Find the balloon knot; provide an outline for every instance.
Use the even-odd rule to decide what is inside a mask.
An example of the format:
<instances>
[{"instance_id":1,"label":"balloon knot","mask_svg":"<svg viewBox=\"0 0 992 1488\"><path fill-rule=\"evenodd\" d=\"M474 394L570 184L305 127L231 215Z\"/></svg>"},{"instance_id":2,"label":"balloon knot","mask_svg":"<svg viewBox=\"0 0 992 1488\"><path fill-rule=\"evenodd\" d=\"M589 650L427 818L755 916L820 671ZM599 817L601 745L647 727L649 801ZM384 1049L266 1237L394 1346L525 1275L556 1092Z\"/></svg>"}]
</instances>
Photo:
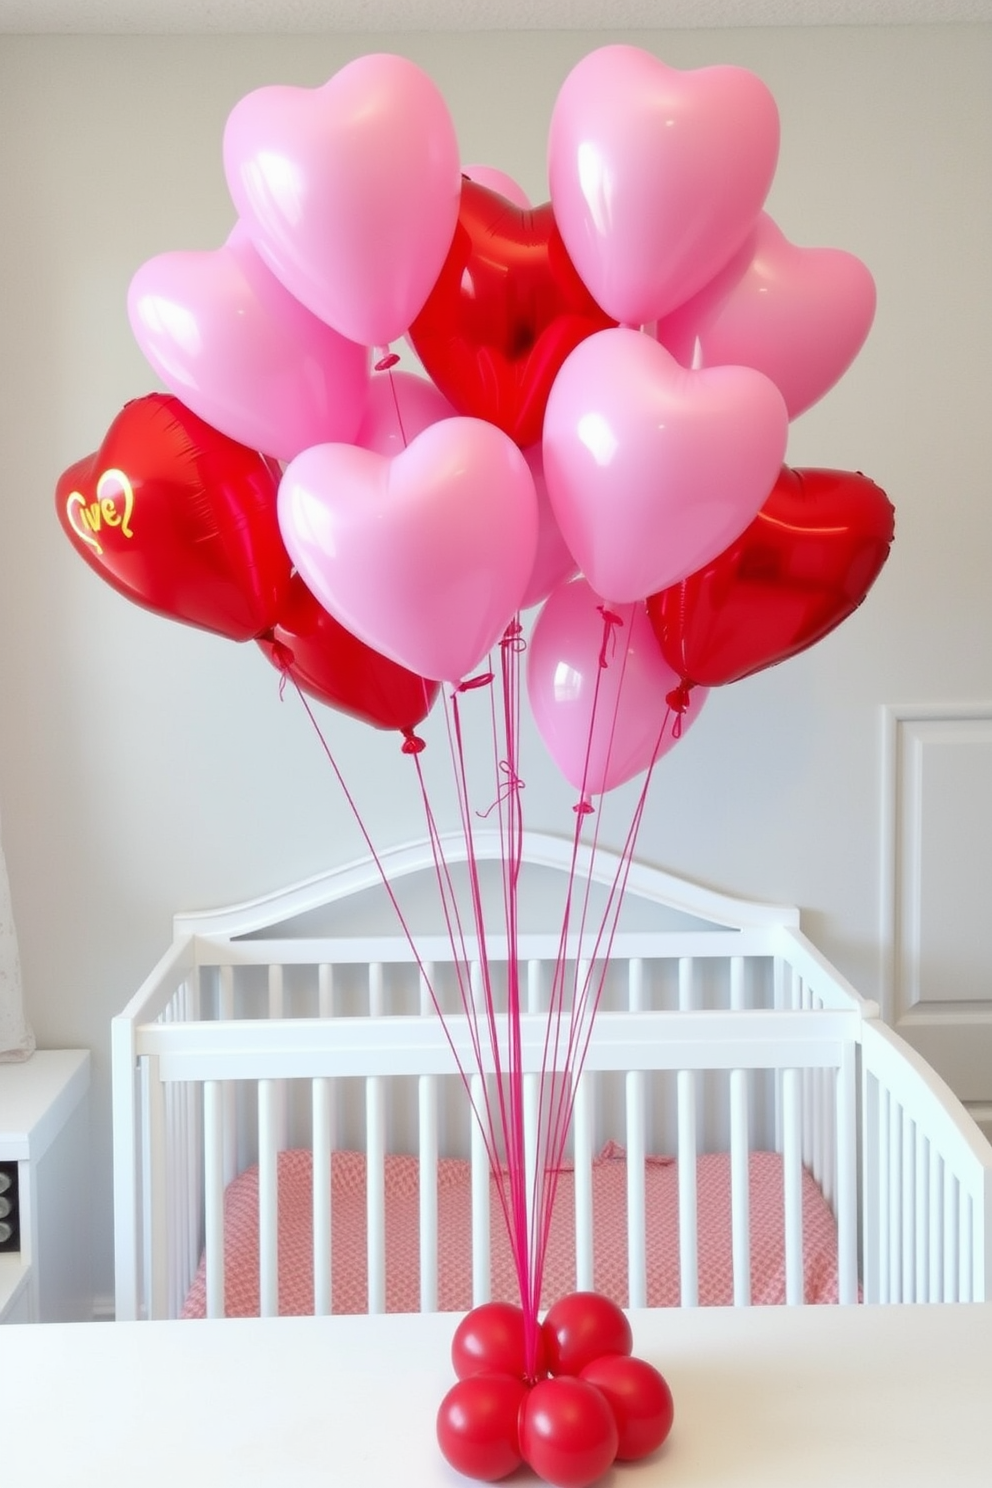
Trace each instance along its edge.
<instances>
[{"instance_id":1,"label":"balloon knot","mask_svg":"<svg viewBox=\"0 0 992 1488\"><path fill-rule=\"evenodd\" d=\"M426 746L425 740L416 734L412 728L404 728L402 732L404 741L401 748L401 752L407 755L416 755L423 751Z\"/></svg>"},{"instance_id":2,"label":"balloon knot","mask_svg":"<svg viewBox=\"0 0 992 1488\"><path fill-rule=\"evenodd\" d=\"M573 806L573 811L578 815L592 814L595 808L587 797L583 797L580 801Z\"/></svg>"},{"instance_id":3,"label":"balloon knot","mask_svg":"<svg viewBox=\"0 0 992 1488\"><path fill-rule=\"evenodd\" d=\"M599 658L599 666L604 669L609 663L609 657L608 652L615 650L615 638L613 634L614 630L624 624L622 617L609 609L604 605L600 605L596 607L604 622L604 629L603 640Z\"/></svg>"},{"instance_id":4,"label":"balloon knot","mask_svg":"<svg viewBox=\"0 0 992 1488\"><path fill-rule=\"evenodd\" d=\"M456 685L455 690L456 694L480 688L491 684L493 680L494 675L492 671L488 671L471 678L465 679Z\"/></svg>"},{"instance_id":5,"label":"balloon knot","mask_svg":"<svg viewBox=\"0 0 992 1488\"><path fill-rule=\"evenodd\" d=\"M692 683L683 679L675 688L666 695L666 702L673 711L681 715L689 708Z\"/></svg>"},{"instance_id":6,"label":"balloon knot","mask_svg":"<svg viewBox=\"0 0 992 1488\"><path fill-rule=\"evenodd\" d=\"M388 371L400 361L399 355L388 350L388 348L382 348L382 354L378 358L374 364L374 371L379 372Z\"/></svg>"},{"instance_id":7,"label":"balloon knot","mask_svg":"<svg viewBox=\"0 0 992 1488\"><path fill-rule=\"evenodd\" d=\"M518 618L514 618L506 628L500 643L503 649L521 653L526 649L526 643L523 633L523 627Z\"/></svg>"}]
</instances>

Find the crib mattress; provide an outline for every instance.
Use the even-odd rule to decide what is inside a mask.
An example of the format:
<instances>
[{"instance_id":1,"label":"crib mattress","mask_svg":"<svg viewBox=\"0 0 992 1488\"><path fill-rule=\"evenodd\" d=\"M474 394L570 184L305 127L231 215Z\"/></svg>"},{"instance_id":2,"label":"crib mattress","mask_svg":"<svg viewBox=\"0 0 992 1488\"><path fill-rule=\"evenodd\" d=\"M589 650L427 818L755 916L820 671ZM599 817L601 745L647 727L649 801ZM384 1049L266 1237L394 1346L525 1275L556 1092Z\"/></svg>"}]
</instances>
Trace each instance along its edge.
<instances>
[{"instance_id":1,"label":"crib mattress","mask_svg":"<svg viewBox=\"0 0 992 1488\"><path fill-rule=\"evenodd\" d=\"M293 1148L278 1155L279 1314L304 1315L314 1312L311 1152ZM366 1163L362 1153L339 1150L332 1160L332 1305L335 1313L367 1312ZM393 1154L385 1159L386 1225L386 1305L389 1312L419 1311L418 1160ZM754 1304L777 1304L785 1301L785 1278L782 1159L778 1154L758 1151L750 1154L751 1285ZM729 1156L709 1153L697 1159L700 1304L733 1305ZM468 1162L443 1158L438 1165L439 1308L443 1311L465 1311L471 1306L471 1182ZM646 1164L647 1296L650 1307L676 1306L680 1303L677 1163L670 1157L649 1157ZM621 1149L611 1146L593 1163L594 1286L624 1306L627 1301L626 1210L626 1163ZM225 1197L225 1310L228 1316L253 1316L259 1313L258 1170L253 1166L229 1184ZM834 1216L810 1174L803 1172L804 1295L806 1303L835 1303L838 1298L837 1237ZM543 1286L543 1306L575 1287L574 1173L567 1167L560 1173ZM518 1290L500 1208L491 1179L492 1296L517 1301ZM189 1319L206 1316L205 1266L202 1260L181 1314Z\"/></svg>"}]
</instances>

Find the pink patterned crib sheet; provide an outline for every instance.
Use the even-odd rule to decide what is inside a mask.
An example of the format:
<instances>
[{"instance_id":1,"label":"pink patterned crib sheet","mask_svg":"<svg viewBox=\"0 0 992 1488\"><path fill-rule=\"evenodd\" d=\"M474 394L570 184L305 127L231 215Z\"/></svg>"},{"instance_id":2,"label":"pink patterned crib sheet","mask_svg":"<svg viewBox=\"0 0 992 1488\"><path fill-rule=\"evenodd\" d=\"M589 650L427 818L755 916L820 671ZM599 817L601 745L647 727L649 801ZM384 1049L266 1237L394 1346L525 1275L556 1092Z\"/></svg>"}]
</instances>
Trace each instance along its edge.
<instances>
[{"instance_id":1,"label":"pink patterned crib sheet","mask_svg":"<svg viewBox=\"0 0 992 1488\"><path fill-rule=\"evenodd\" d=\"M312 1156L308 1150L292 1149L278 1155L279 1314L305 1315L313 1312ZM335 1312L360 1313L367 1310L366 1160L360 1152L337 1151L332 1159L332 1305ZM418 1158L390 1154L385 1160L387 1311L419 1310ZM779 1304L785 1301L785 1276L782 1159L777 1153L760 1151L750 1154L751 1284L754 1304ZM733 1305L733 1292L729 1155L709 1154L697 1158L699 1298L702 1305ZM439 1309L461 1312L471 1307L471 1180L468 1162L444 1158L438 1163ZM623 1305L627 1300L626 1166L622 1150L611 1144L593 1164L594 1287ZM648 1157L645 1176L648 1305L656 1307L679 1305L678 1169L673 1158ZM259 1313L258 1170L252 1166L230 1183L225 1194L225 1309L227 1316L251 1316ZM837 1233L833 1214L812 1177L803 1172L804 1295L807 1303L834 1303L838 1300ZM575 1287L574 1173L566 1166L560 1173L544 1274L543 1306ZM495 1182L491 1178L492 1296L512 1300L519 1296ZM202 1318L206 1310L205 1268L202 1259L181 1316Z\"/></svg>"}]
</instances>

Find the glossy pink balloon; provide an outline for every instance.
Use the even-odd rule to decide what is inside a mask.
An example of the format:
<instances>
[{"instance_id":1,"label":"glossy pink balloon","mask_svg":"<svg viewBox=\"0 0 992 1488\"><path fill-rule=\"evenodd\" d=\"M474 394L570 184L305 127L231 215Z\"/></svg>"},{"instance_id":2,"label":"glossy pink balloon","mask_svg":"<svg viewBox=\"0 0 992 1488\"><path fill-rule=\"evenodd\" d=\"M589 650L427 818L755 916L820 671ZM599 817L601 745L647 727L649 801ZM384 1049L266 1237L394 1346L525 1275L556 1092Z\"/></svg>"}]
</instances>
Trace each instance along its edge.
<instances>
[{"instance_id":1,"label":"glossy pink balloon","mask_svg":"<svg viewBox=\"0 0 992 1488\"><path fill-rule=\"evenodd\" d=\"M777 105L767 87L754 73L729 65L686 71L671 68L646 51L627 45L610 45L588 54L568 75L554 104L549 135L548 158L551 200L559 230L578 273L602 309L624 325L640 326L667 314L705 285L740 247L762 207L775 172L780 134Z\"/></svg>"},{"instance_id":2,"label":"glossy pink balloon","mask_svg":"<svg viewBox=\"0 0 992 1488\"><path fill-rule=\"evenodd\" d=\"M641 599L690 574L724 550L751 522L777 479L786 446L789 420L782 396L768 377L747 367L723 367L687 372L651 336L619 327L594 334L571 352L553 385L545 417L543 441L544 472L550 499L566 544L595 591L617 604Z\"/></svg>"},{"instance_id":3,"label":"glossy pink balloon","mask_svg":"<svg viewBox=\"0 0 992 1488\"><path fill-rule=\"evenodd\" d=\"M259 250L282 283L313 312L344 335L360 343L382 347L404 333L426 300L448 251L457 221L461 174L456 134L444 100L432 80L412 62L391 54L370 54L352 61L318 89L270 85L247 95L231 111L224 134L224 162L230 193Z\"/></svg>"},{"instance_id":4,"label":"glossy pink balloon","mask_svg":"<svg viewBox=\"0 0 992 1488\"><path fill-rule=\"evenodd\" d=\"M432 382L421 376L396 369L373 373L360 423L352 443L384 455L397 455L418 434L441 419L455 416L455 410Z\"/></svg>"},{"instance_id":5,"label":"glossy pink balloon","mask_svg":"<svg viewBox=\"0 0 992 1488\"><path fill-rule=\"evenodd\" d=\"M770 216L763 212L741 249L706 287L657 326L657 338L687 368L739 363L764 372L783 393L791 420L818 401L843 375L863 345L875 316L876 284L866 266L850 252L831 248L800 248L789 242Z\"/></svg>"},{"instance_id":6,"label":"glossy pink balloon","mask_svg":"<svg viewBox=\"0 0 992 1488\"><path fill-rule=\"evenodd\" d=\"M530 209L532 204L528 196L511 176L499 169L491 166L471 164L463 167L463 174L474 182L495 192L522 210Z\"/></svg>"},{"instance_id":7,"label":"glossy pink balloon","mask_svg":"<svg viewBox=\"0 0 992 1488\"><path fill-rule=\"evenodd\" d=\"M346 444L323 445L304 452L287 467L280 485L278 507L283 541L302 578L320 602L341 624L382 654L425 677L454 682L478 667L516 612L533 564L538 531L534 481L522 454L508 437L486 421L456 416L430 425L393 458Z\"/></svg>"},{"instance_id":8,"label":"glossy pink balloon","mask_svg":"<svg viewBox=\"0 0 992 1488\"><path fill-rule=\"evenodd\" d=\"M543 459L540 445L533 445L524 450L524 455L533 476L537 498L538 520L537 549L532 570L520 607L528 608L541 602L558 586L577 572L577 565L563 538L549 498L543 472Z\"/></svg>"},{"instance_id":9,"label":"glossy pink balloon","mask_svg":"<svg viewBox=\"0 0 992 1488\"><path fill-rule=\"evenodd\" d=\"M542 739L566 779L585 796L596 795L620 785L648 768L652 761L668 751L697 715L706 695L692 690L684 715L672 709L667 697L679 687L679 678L662 657L643 603L610 608L581 577L561 586L549 596L537 618L527 652L526 677L530 705ZM603 612L616 616L616 623L607 623Z\"/></svg>"},{"instance_id":10,"label":"glossy pink balloon","mask_svg":"<svg viewBox=\"0 0 992 1488\"><path fill-rule=\"evenodd\" d=\"M369 377L369 351L328 327L294 298L263 263L244 228L239 223L219 250L164 253L146 262L132 278L128 296L128 311L133 333L143 353L166 387L199 417L233 439L285 461L312 444L353 438L362 414Z\"/></svg>"}]
</instances>

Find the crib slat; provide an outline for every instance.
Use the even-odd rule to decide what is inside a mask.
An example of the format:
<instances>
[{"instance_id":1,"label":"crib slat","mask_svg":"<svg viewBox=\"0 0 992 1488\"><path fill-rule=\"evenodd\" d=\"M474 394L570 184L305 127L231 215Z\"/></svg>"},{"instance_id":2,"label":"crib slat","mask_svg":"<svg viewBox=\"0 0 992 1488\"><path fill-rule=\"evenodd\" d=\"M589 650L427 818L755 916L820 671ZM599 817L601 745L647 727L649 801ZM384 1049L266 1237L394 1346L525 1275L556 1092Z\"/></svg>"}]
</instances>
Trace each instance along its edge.
<instances>
[{"instance_id":1,"label":"crib slat","mask_svg":"<svg viewBox=\"0 0 992 1488\"><path fill-rule=\"evenodd\" d=\"M836 1079L835 1121L832 1126L836 1133L835 1196L838 1243L838 1301L844 1304L855 1304L858 1299L858 1207L856 1061L854 1047L845 1046Z\"/></svg>"},{"instance_id":2,"label":"crib slat","mask_svg":"<svg viewBox=\"0 0 992 1488\"><path fill-rule=\"evenodd\" d=\"M863 1246L863 1295L865 1303L877 1303L880 1299L879 1257L880 1207L881 1179L879 1169L879 1087L877 1079L863 1066L862 1073L862 1116L861 1157L863 1172L863 1202L862 1223L864 1235Z\"/></svg>"},{"instance_id":3,"label":"crib slat","mask_svg":"<svg viewBox=\"0 0 992 1488\"><path fill-rule=\"evenodd\" d=\"M959 1182L955 1176L945 1172L943 1213L944 1249L943 1302L958 1302L959 1196Z\"/></svg>"},{"instance_id":4,"label":"crib slat","mask_svg":"<svg viewBox=\"0 0 992 1488\"><path fill-rule=\"evenodd\" d=\"M783 1071L782 1092L783 1140L783 1172L785 1239L786 1305L801 1305L804 1299L802 1190L802 1136L801 1129L802 1095L800 1071L793 1069Z\"/></svg>"},{"instance_id":5,"label":"crib slat","mask_svg":"<svg viewBox=\"0 0 992 1488\"><path fill-rule=\"evenodd\" d=\"M333 1016L334 967L326 962L318 965L318 1013L321 1018L329 1018Z\"/></svg>"},{"instance_id":6,"label":"crib slat","mask_svg":"<svg viewBox=\"0 0 992 1488\"><path fill-rule=\"evenodd\" d=\"M279 1095L276 1081L260 1080L258 1084L258 1123L259 1285L260 1317L278 1316L278 1149Z\"/></svg>"},{"instance_id":7,"label":"crib slat","mask_svg":"<svg viewBox=\"0 0 992 1488\"><path fill-rule=\"evenodd\" d=\"M885 1303L892 1301L891 1276L891 1244L890 1239L891 1225L890 1196L891 1192L890 1097L888 1090L880 1090L878 1104L878 1140L877 1144L879 1176L878 1277L878 1301Z\"/></svg>"},{"instance_id":8,"label":"crib slat","mask_svg":"<svg viewBox=\"0 0 992 1488\"><path fill-rule=\"evenodd\" d=\"M576 1290L590 1290L594 1289L594 1262L592 1180L594 1075L585 1070L578 1078L575 1094L573 1121L576 1264Z\"/></svg>"},{"instance_id":9,"label":"crib slat","mask_svg":"<svg viewBox=\"0 0 992 1488\"><path fill-rule=\"evenodd\" d=\"M959 1185L959 1213L958 1228L960 1252L959 1259L958 1300L964 1304L973 1301L973 1282L972 1249L973 1231L971 1210L972 1206L972 1199L963 1186Z\"/></svg>"},{"instance_id":10,"label":"crib slat","mask_svg":"<svg viewBox=\"0 0 992 1488\"><path fill-rule=\"evenodd\" d=\"M425 1074L418 1081L419 1182L419 1213L420 1309L424 1312L438 1311L438 1104L437 1077Z\"/></svg>"},{"instance_id":11,"label":"crib slat","mask_svg":"<svg viewBox=\"0 0 992 1488\"><path fill-rule=\"evenodd\" d=\"M732 956L729 963L729 1005L731 1010L738 1011L745 1009L745 959L740 956Z\"/></svg>"},{"instance_id":12,"label":"crib slat","mask_svg":"<svg viewBox=\"0 0 992 1488\"><path fill-rule=\"evenodd\" d=\"M889 1222L889 1302L899 1302L903 1293L903 1246L900 1233L900 1220L903 1213L903 1109L893 1095L889 1094L889 1123L888 1127L889 1149L889 1187L888 1200Z\"/></svg>"},{"instance_id":13,"label":"crib slat","mask_svg":"<svg viewBox=\"0 0 992 1488\"><path fill-rule=\"evenodd\" d=\"M901 1302L908 1303L915 1301L916 1258L915 1253L915 1220L916 1206L915 1183L916 1170L915 1153L916 1133L915 1124L905 1111L902 1122L901 1184L902 1193L901 1220L902 1235L901 1262Z\"/></svg>"},{"instance_id":14,"label":"crib slat","mask_svg":"<svg viewBox=\"0 0 992 1488\"><path fill-rule=\"evenodd\" d=\"M523 1077L525 1198L528 1237L533 1235L539 1170L543 1170L546 1153L543 1149L547 1144L547 1134L541 1132L542 1117L541 1106L541 1078L534 1073ZM542 962L532 959L527 964L526 995L526 1010L532 1015L540 1010L543 981Z\"/></svg>"},{"instance_id":15,"label":"crib slat","mask_svg":"<svg viewBox=\"0 0 992 1488\"><path fill-rule=\"evenodd\" d=\"M747 1072L742 1070L730 1071L731 1196L732 1222L732 1253L734 1306L749 1306L751 1302L749 1145L749 1110Z\"/></svg>"},{"instance_id":16,"label":"crib slat","mask_svg":"<svg viewBox=\"0 0 992 1488\"><path fill-rule=\"evenodd\" d=\"M940 1302L944 1301L943 1282L944 1269L943 1258L943 1203L944 1163L936 1148L932 1146L930 1154L929 1191L930 1203L929 1224L929 1301Z\"/></svg>"},{"instance_id":17,"label":"crib slat","mask_svg":"<svg viewBox=\"0 0 992 1488\"><path fill-rule=\"evenodd\" d=\"M438 1287L438 1156L439 1150L438 1119L438 1085L436 1076L421 1075L418 1080L419 1213L420 1309L426 1312L439 1310ZM434 963L426 962L421 965L418 979L420 1016L434 1017Z\"/></svg>"},{"instance_id":18,"label":"crib slat","mask_svg":"<svg viewBox=\"0 0 992 1488\"><path fill-rule=\"evenodd\" d=\"M370 1076L365 1081L366 1105L366 1140L367 1284L368 1312L375 1315L386 1311L385 1233L385 1089L383 1076Z\"/></svg>"},{"instance_id":19,"label":"crib slat","mask_svg":"<svg viewBox=\"0 0 992 1488\"><path fill-rule=\"evenodd\" d=\"M490 1171L484 1138L478 1122L473 1116L471 1126L470 1161L471 1165L472 1253L472 1285L473 1307L489 1300L491 1292L490 1191ZM485 1111L485 1096L482 1077L475 1073L470 1080L473 1107L481 1113Z\"/></svg>"},{"instance_id":20,"label":"crib slat","mask_svg":"<svg viewBox=\"0 0 992 1488\"><path fill-rule=\"evenodd\" d=\"M332 1080L319 1077L312 1080L312 1138L314 1315L324 1317L332 1312L332 1170L333 1152L332 1129Z\"/></svg>"},{"instance_id":21,"label":"crib slat","mask_svg":"<svg viewBox=\"0 0 992 1488\"><path fill-rule=\"evenodd\" d=\"M930 1300L929 1287L929 1164L930 1143L922 1132L918 1132L915 1153L915 1231L916 1235L914 1288L916 1301L922 1303Z\"/></svg>"},{"instance_id":22,"label":"crib slat","mask_svg":"<svg viewBox=\"0 0 992 1488\"><path fill-rule=\"evenodd\" d=\"M171 1159L167 1149L164 1086L159 1077L159 1066L156 1057L147 1060L147 1080L146 1089L149 1144L152 1161L149 1200L149 1226L151 1234L151 1274L149 1280L149 1316L155 1320L168 1316L168 1171Z\"/></svg>"},{"instance_id":23,"label":"crib slat","mask_svg":"<svg viewBox=\"0 0 992 1488\"><path fill-rule=\"evenodd\" d=\"M230 1183L238 1173L238 1159L237 1148L238 1126L236 1115L236 1088L233 1082L226 1082L223 1089L224 1117L224 1146L223 1159L225 1183ZM218 1016L221 1021L232 1020L235 1015L235 967L225 964L220 969Z\"/></svg>"},{"instance_id":24,"label":"crib slat","mask_svg":"<svg viewBox=\"0 0 992 1488\"><path fill-rule=\"evenodd\" d=\"M224 1199L225 1173L224 1091L223 1082L205 1081L203 1090L204 1122L205 1252L206 1312L208 1318L221 1318L225 1314Z\"/></svg>"},{"instance_id":25,"label":"crib slat","mask_svg":"<svg viewBox=\"0 0 992 1488\"><path fill-rule=\"evenodd\" d=\"M699 1301L698 1288L697 1139L696 1075L694 1070L680 1070L677 1075L678 1121L678 1173L681 1306L696 1307Z\"/></svg>"},{"instance_id":26,"label":"crib slat","mask_svg":"<svg viewBox=\"0 0 992 1488\"><path fill-rule=\"evenodd\" d=\"M273 1081L274 1088L272 1092L272 1116L276 1150L281 1151L287 1147L288 1118L287 1103L287 1086L285 1080ZM279 963L268 965L268 1007L270 1020L282 1020L285 1015L285 1000L284 967Z\"/></svg>"},{"instance_id":27,"label":"crib slat","mask_svg":"<svg viewBox=\"0 0 992 1488\"><path fill-rule=\"evenodd\" d=\"M628 1247L628 1305L633 1309L647 1306L646 1257L645 1163L645 1077L642 1071L629 1071L625 1079L626 1103L626 1171Z\"/></svg>"}]
</instances>

